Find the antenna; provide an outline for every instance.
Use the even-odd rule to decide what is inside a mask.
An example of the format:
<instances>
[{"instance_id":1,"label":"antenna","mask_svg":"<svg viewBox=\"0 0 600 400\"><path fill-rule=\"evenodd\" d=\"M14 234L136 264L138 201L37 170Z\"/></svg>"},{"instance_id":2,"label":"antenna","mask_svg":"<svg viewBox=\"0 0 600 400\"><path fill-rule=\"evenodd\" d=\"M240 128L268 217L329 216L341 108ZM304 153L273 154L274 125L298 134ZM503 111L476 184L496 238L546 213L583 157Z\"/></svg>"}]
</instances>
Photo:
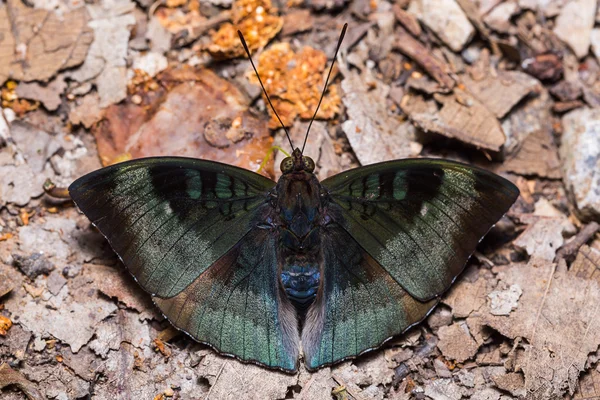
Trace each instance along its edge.
<instances>
[{"instance_id":1,"label":"antenna","mask_svg":"<svg viewBox=\"0 0 600 400\"><path fill-rule=\"evenodd\" d=\"M261 87L266 97L269 104L278 120L285 132L289 142L292 148L292 151L294 151L294 147L288 131L275 109L263 84L261 79L255 66L252 59L251 54L241 31L238 29L238 34L242 44L247 54L251 64L257 77Z\"/></svg>"},{"instance_id":2,"label":"antenna","mask_svg":"<svg viewBox=\"0 0 600 400\"><path fill-rule=\"evenodd\" d=\"M345 23L342 29L335 52L331 65L326 78L325 85L318 103L314 114L310 121L304 140L302 148L301 153L303 153L312 124L316 116L322 101L325 93L327 89L328 82L330 78L331 73L337 57L338 52L340 48L347 29L348 25L349 24Z\"/></svg>"}]
</instances>

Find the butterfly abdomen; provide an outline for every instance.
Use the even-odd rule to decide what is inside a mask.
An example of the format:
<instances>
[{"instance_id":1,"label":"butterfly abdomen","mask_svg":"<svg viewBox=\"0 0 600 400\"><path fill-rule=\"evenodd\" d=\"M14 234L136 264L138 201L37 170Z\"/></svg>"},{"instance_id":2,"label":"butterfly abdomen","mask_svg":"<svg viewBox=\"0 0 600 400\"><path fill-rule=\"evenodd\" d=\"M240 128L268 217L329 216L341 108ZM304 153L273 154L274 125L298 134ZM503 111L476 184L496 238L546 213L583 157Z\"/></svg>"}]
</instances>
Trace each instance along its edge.
<instances>
[{"instance_id":1,"label":"butterfly abdomen","mask_svg":"<svg viewBox=\"0 0 600 400\"><path fill-rule=\"evenodd\" d=\"M310 260L303 260L299 259L292 262L284 264L281 275L281 280L285 291L289 299L296 303L303 305L311 303L314 299L318 290L320 279L320 271L318 263Z\"/></svg>"}]
</instances>

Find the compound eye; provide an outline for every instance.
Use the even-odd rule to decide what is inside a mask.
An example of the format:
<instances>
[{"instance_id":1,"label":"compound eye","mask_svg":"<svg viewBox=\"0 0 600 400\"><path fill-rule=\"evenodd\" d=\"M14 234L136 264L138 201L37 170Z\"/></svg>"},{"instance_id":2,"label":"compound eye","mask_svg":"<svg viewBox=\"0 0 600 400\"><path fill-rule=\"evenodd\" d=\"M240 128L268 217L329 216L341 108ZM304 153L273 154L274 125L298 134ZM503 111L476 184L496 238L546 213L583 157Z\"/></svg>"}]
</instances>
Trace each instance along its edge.
<instances>
[{"instance_id":1,"label":"compound eye","mask_svg":"<svg viewBox=\"0 0 600 400\"><path fill-rule=\"evenodd\" d=\"M313 172L315 168L315 164L313 160L309 157L305 156L303 156L303 169L308 172L312 173Z\"/></svg>"},{"instance_id":2,"label":"compound eye","mask_svg":"<svg viewBox=\"0 0 600 400\"><path fill-rule=\"evenodd\" d=\"M285 174L285 173L292 172L294 169L294 163L292 158L291 157L287 157L283 159L280 165L281 172Z\"/></svg>"}]
</instances>

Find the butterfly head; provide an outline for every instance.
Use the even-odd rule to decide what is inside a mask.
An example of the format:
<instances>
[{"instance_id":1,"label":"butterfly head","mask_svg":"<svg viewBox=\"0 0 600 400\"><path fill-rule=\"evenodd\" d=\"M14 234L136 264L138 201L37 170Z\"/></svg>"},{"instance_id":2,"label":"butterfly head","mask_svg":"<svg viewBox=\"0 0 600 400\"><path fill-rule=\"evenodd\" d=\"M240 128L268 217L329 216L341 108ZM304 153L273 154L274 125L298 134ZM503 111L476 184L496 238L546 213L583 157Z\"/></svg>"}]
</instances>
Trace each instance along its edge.
<instances>
[{"instance_id":1,"label":"butterfly head","mask_svg":"<svg viewBox=\"0 0 600 400\"><path fill-rule=\"evenodd\" d=\"M300 149L296 148L293 153L291 157L286 157L281 163L280 167L283 174L295 172L300 172L304 171L312 174L315 168L315 164L313 160L309 157L303 155Z\"/></svg>"}]
</instances>

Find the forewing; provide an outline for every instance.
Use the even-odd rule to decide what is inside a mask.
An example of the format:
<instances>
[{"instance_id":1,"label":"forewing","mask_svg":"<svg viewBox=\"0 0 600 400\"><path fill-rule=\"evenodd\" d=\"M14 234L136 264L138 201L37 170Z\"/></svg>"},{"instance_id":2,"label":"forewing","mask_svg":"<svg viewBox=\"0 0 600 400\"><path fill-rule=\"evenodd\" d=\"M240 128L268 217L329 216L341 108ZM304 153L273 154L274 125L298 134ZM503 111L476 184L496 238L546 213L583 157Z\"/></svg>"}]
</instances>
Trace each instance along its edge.
<instances>
[{"instance_id":1,"label":"forewing","mask_svg":"<svg viewBox=\"0 0 600 400\"><path fill-rule=\"evenodd\" d=\"M291 371L295 371L297 367L299 341L296 314L279 283L275 236L269 230L253 229L235 246L179 294L168 299L154 298L155 303L175 326L183 330L199 341L209 344L221 352L235 356L243 360L255 362L270 367Z\"/></svg>"},{"instance_id":2,"label":"forewing","mask_svg":"<svg viewBox=\"0 0 600 400\"><path fill-rule=\"evenodd\" d=\"M375 349L388 339L403 332L411 326L421 321L437 303L437 299L421 302L411 296L367 253L358 244L344 229L338 226L323 228L321 239L324 264L322 274L322 285L318 296L308 312L302 333L302 342L307 368L314 369L356 356L368 350Z\"/></svg>"},{"instance_id":3,"label":"forewing","mask_svg":"<svg viewBox=\"0 0 600 400\"><path fill-rule=\"evenodd\" d=\"M135 160L101 169L76 180L69 188L70 195L77 205L103 234L129 270L145 290L156 296L167 297L174 296L188 286L205 270L233 247L251 228L251 222L260 207L266 207L266 192L275 185L273 181L246 170L214 162L186 158L158 157Z\"/></svg>"},{"instance_id":4,"label":"forewing","mask_svg":"<svg viewBox=\"0 0 600 400\"><path fill-rule=\"evenodd\" d=\"M482 169L450 161L430 159L407 159L371 165L345 172L325 180L321 183L329 192L330 202L328 209L329 216L346 230L408 293L422 301L431 299L442 294L463 269L468 259L481 239L511 206L520 193L514 185L505 179Z\"/></svg>"}]
</instances>

